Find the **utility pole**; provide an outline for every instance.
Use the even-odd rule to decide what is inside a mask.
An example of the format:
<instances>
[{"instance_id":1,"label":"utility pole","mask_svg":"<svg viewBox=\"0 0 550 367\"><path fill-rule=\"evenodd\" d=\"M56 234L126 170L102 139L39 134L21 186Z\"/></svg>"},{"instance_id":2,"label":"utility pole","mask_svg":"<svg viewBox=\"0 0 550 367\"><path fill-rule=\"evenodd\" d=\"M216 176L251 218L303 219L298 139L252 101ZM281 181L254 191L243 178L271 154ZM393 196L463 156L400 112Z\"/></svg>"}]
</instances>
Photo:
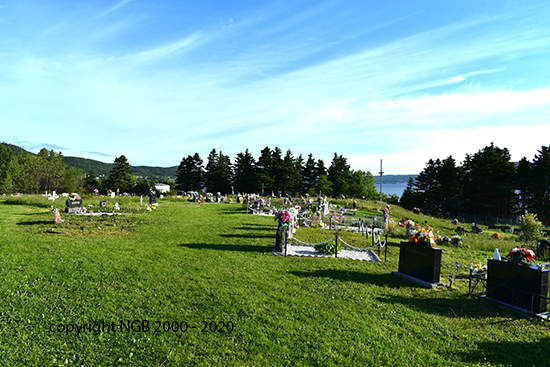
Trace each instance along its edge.
<instances>
[{"instance_id":1,"label":"utility pole","mask_svg":"<svg viewBox=\"0 0 550 367\"><path fill-rule=\"evenodd\" d=\"M380 177L380 202L382 202L382 177L383 173L382 168L382 158L380 161L380 173L379 171Z\"/></svg>"}]
</instances>

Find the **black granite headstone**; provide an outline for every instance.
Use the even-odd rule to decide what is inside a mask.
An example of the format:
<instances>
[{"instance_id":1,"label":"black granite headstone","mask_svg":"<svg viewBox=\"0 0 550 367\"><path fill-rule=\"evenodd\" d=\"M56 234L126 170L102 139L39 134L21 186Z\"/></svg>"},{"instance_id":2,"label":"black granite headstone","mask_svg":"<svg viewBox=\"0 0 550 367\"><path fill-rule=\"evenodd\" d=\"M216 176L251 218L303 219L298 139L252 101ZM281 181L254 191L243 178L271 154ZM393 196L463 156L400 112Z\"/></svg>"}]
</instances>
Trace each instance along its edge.
<instances>
[{"instance_id":1,"label":"black granite headstone","mask_svg":"<svg viewBox=\"0 0 550 367\"><path fill-rule=\"evenodd\" d=\"M440 281L441 260L442 256L442 249L429 246L422 244L416 244L412 242L402 241L400 247L399 264L398 271L400 272L425 281L431 283L439 283Z\"/></svg>"},{"instance_id":2,"label":"black granite headstone","mask_svg":"<svg viewBox=\"0 0 550 367\"><path fill-rule=\"evenodd\" d=\"M81 207L82 205L82 200L80 199L73 200L67 199L66 202L66 207L70 208Z\"/></svg>"},{"instance_id":3,"label":"black granite headstone","mask_svg":"<svg viewBox=\"0 0 550 367\"><path fill-rule=\"evenodd\" d=\"M548 296L548 279L550 271L544 271L532 268L528 265L521 265L510 262L488 259L487 284L486 297L537 313L542 313L547 311L546 299L539 296Z\"/></svg>"}]
</instances>

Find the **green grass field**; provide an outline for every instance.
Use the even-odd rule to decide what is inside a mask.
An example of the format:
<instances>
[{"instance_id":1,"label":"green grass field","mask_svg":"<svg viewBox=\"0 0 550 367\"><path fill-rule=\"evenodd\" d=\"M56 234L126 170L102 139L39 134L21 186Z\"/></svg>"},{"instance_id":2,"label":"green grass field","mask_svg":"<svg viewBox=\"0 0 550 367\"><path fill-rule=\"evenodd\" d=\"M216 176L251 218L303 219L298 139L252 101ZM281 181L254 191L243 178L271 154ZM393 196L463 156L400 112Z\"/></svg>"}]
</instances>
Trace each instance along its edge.
<instances>
[{"instance_id":1,"label":"green grass field","mask_svg":"<svg viewBox=\"0 0 550 367\"><path fill-rule=\"evenodd\" d=\"M161 199L157 210L144 213L138 207L139 199L118 200L122 207L139 214L95 217L62 215L65 222L54 227L50 204L38 197L18 201L16 206L0 199L0 366L9 366L392 366L550 366L550 332L547 325L481 299L467 296L469 263L487 260L498 246L503 254L519 244L511 235L503 235L501 240L490 239L492 232L465 236L462 248L443 247L442 281L448 283L448 275L457 275L453 287L436 290L424 289L391 274L398 266L400 234L397 229L390 239L387 262L377 263L329 258L273 257L276 224L271 217L247 215L240 204L195 204L179 199ZM426 218L392 206L392 218L408 217L420 223L426 220L442 235L452 235L453 226L445 220ZM375 212L381 207L377 202L360 203L360 212ZM327 238L327 231L319 229L307 232L308 239ZM99 199L84 198L84 203L97 208ZM361 242L365 239L347 233L347 241ZM44 233L52 228L64 234ZM455 262L462 264L457 273Z\"/></svg>"}]
</instances>

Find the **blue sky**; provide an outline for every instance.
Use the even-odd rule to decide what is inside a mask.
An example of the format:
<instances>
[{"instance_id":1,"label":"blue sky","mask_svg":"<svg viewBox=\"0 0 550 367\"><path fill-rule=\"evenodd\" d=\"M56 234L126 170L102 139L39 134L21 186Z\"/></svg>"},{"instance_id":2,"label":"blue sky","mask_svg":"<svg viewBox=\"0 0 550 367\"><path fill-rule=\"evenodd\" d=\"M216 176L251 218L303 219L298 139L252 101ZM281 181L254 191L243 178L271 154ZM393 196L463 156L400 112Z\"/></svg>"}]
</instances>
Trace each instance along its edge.
<instances>
[{"instance_id":1,"label":"blue sky","mask_svg":"<svg viewBox=\"0 0 550 367\"><path fill-rule=\"evenodd\" d=\"M510 150L513 160L532 159L542 145L550 145L550 3L546 1L463 0L429 1L228 1L170 1L118 0L112 1L0 0L0 140L37 152L42 146L65 154L110 162L123 153L132 165L175 166L186 156L198 152L205 159L212 147L232 157L248 148L256 158L264 147L291 149L294 155L311 153L329 165L335 151L347 158L353 169L377 172L382 158L386 174L409 174L421 172L428 159L452 156L459 162L491 143Z\"/></svg>"}]
</instances>

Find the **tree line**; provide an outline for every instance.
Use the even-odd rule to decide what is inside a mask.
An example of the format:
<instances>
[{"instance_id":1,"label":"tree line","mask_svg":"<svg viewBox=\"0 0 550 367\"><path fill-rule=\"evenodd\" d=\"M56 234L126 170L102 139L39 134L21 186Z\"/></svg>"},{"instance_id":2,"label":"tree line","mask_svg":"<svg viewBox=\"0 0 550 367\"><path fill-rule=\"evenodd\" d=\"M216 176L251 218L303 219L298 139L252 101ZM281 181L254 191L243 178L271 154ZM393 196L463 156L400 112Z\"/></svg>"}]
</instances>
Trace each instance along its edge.
<instances>
[{"instance_id":1,"label":"tree line","mask_svg":"<svg viewBox=\"0 0 550 367\"><path fill-rule=\"evenodd\" d=\"M116 158L110 172L109 176L104 179L98 179L93 172L85 175L82 170L66 165L61 152L57 152L43 148L36 155L19 149L15 155L13 147L2 143L0 149L0 193L19 193L38 194L46 192L74 192L81 190L92 192L98 190L106 191L110 189L131 192L148 192L151 184L148 180L139 181L131 173L130 165L125 156Z\"/></svg>"},{"instance_id":2,"label":"tree line","mask_svg":"<svg viewBox=\"0 0 550 367\"><path fill-rule=\"evenodd\" d=\"M373 175L369 172L352 170L344 156L335 153L328 169L323 160L314 158L312 154L308 154L307 159L301 154L295 157L290 149L284 153L279 147L271 148L265 147L256 160L248 149L237 154L232 163L230 157L215 149L211 150L205 163L198 153L183 158L178 167L176 181L177 189L187 191L204 191L226 193L260 193L264 195L312 195L319 194L330 196L343 196L370 199L376 199L379 195L375 187Z\"/></svg>"},{"instance_id":3,"label":"tree line","mask_svg":"<svg viewBox=\"0 0 550 367\"><path fill-rule=\"evenodd\" d=\"M302 155L295 157L289 148L284 155L280 148L271 149L266 146L256 160L248 149L236 155L234 160L215 149L211 150L205 163L198 153L184 157L178 167L176 180L166 182L183 191L199 191L220 192L224 194L237 193L260 193L264 195L308 195L323 194L329 196L345 196L373 200L379 197L372 173L359 170L352 170L345 157L335 153L329 167L320 159L316 159L310 153L305 160ZM23 152L15 156L10 148L2 144L0 148L0 192L42 193L46 191L69 192L80 190L91 192L97 190L104 194L107 190L132 193L146 193L155 185L154 181L143 178L138 179L132 172L130 164L124 155L115 158L108 177L100 178L92 171L85 174L80 170L65 165L63 155L43 148L37 155L27 152ZM394 195L384 197L396 203L398 198Z\"/></svg>"},{"instance_id":4,"label":"tree line","mask_svg":"<svg viewBox=\"0 0 550 367\"><path fill-rule=\"evenodd\" d=\"M472 155L467 154L462 164L458 166L452 155L444 159L430 159L417 177L409 180L400 200L400 204L407 207L419 207L426 212L440 215L462 213L510 218L529 212L537 213L538 217L546 223L550 222L550 147L543 146L531 162L524 156L517 164L512 162L510 153L507 148L499 148L492 143Z\"/></svg>"},{"instance_id":5,"label":"tree line","mask_svg":"<svg viewBox=\"0 0 550 367\"><path fill-rule=\"evenodd\" d=\"M69 192L74 190L79 186L82 173L74 168L68 166L64 163L62 154L43 148L36 155L28 153L22 153L15 156L10 148L4 145L0 145L0 193L12 193L16 192L27 193L39 193L47 191Z\"/></svg>"}]
</instances>

